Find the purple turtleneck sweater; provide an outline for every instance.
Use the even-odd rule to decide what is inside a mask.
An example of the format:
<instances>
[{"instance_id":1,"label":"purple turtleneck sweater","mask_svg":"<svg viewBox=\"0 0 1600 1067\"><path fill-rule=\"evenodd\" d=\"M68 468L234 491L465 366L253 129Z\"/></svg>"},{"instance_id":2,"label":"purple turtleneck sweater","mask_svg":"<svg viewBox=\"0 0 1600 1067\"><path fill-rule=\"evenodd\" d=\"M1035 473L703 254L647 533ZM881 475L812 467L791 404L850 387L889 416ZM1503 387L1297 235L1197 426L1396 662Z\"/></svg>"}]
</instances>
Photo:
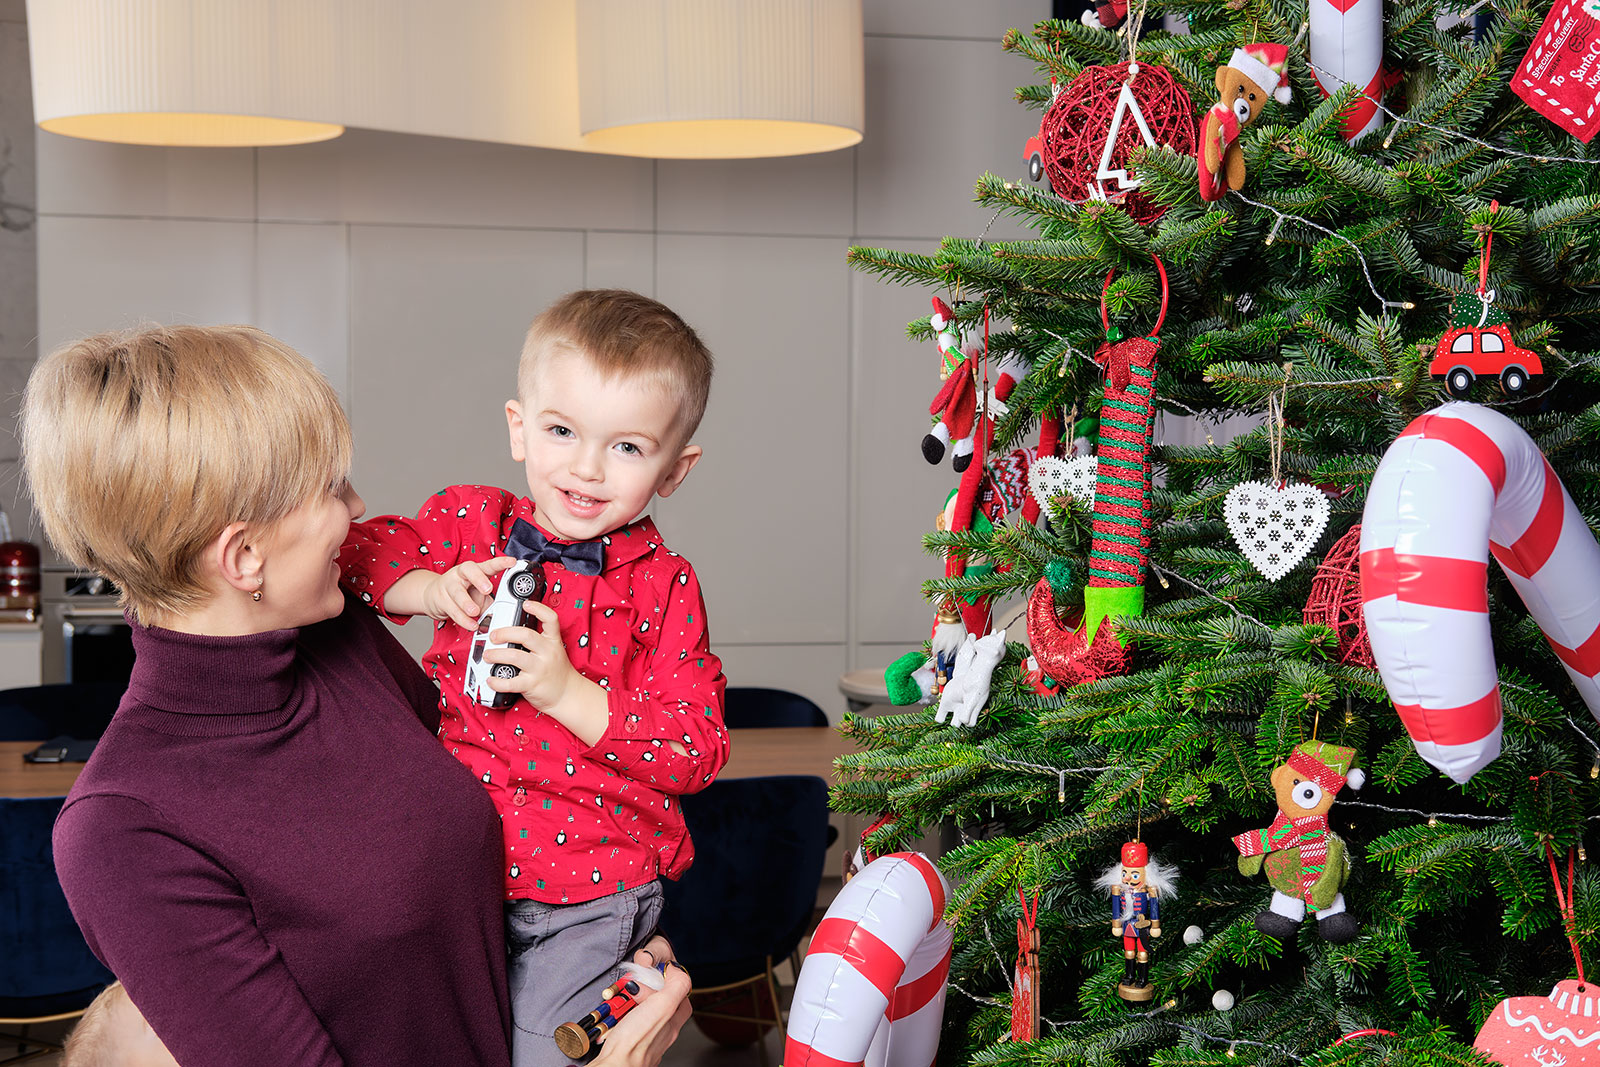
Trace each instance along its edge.
<instances>
[{"instance_id":1,"label":"purple turtleneck sweater","mask_svg":"<svg viewBox=\"0 0 1600 1067\"><path fill-rule=\"evenodd\" d=\"M220 639L134 626L136 660L130 687L104 737L71 792L54 831L55 864L75 916L88 940L183 1067L507 1065L509 1024L501 904L501 836L493 807L479 782L437 742L437 695L423 673L369 610L349 602L340 618L304 628Z\"/></svg>"}]
</instances>

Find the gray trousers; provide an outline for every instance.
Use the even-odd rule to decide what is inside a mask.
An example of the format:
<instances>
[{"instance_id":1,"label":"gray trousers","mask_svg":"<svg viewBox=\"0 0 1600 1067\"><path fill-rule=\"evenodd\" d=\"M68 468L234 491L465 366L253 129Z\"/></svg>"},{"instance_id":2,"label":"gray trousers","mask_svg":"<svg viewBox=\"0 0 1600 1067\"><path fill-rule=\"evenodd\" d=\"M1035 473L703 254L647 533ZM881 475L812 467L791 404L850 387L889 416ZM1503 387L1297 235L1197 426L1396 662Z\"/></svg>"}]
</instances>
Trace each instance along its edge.
<instances>
[{"instance_id":1,"label":"gray trousers","mask_svg":"<svg viewBox=\"0 0 1600 1067\"><path fill-rule=\"evenodd\" d=\"M662 892L657 881L578 904L550 904L529 900L507 901L505 912L512 1025L512 1067L564 1067L571 1062L558 1048L552 1035L560 1023L578 1020L601 1004L600 992L619 976L618 964L630 959L655 931L662 909Z\"/></svg>"}]
</instances>

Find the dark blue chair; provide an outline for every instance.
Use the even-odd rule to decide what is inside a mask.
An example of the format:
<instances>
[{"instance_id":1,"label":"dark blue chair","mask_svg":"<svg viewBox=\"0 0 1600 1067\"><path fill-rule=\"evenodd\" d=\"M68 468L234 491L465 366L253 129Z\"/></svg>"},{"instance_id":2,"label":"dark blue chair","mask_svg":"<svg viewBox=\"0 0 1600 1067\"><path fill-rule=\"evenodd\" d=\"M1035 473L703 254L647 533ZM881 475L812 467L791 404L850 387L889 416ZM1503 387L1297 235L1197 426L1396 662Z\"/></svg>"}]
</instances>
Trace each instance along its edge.
<instances>
[{"instance_id":1,"label":"dark blue chair","mask_svg":"<svg viewBox=\"0 0 1600 1067\"><path fill-rule=\"evenodd\" d=\"M731 729L759 728L826 727L830 725L825 711L811 700L792 691L761 687L730 687L725 690L724 707L724 723ZM839 836L837 828L829 827L827 843L830 848Z\"/></svg>"},{"instance_id":2,"label":"dark blue chair","mask_svg":"<svg viewBox=\"0 0 1600 1067\"><path fill-rule=\"evenodd\" d=\"M21 1034L5 1034L25 1049L30 1044L54 1051L60 1048L27 1036L29 1026L77 1017L114 977L91 953L70 912L54 869L51 842L52 825L64 802L64 797L0 798L0 961L0 1026L19 1026ZM30 1058L37 1053L22 1053L17 1059Z\"/></svg>"},{"instance_id":3,"label":"dark blue chair","mask_svg":"<svg viewBox=\"0 0 1600 1067\"><path fill-rule=\"evenodd\" d=\"M726 690L724 705L724 720L728 728L828 726L829 722L826 713L816 704L804 696L785 690L755 687L731 687Z\"/></svg>"},{"instance_id":4,"label":"dark blue chair","mask_svg":"<svg viewBox=\"0 0 1600 1067\"><path fill-rule=\"evenodd\" d=\"M661 928L692 977L696 1020L736 1020L739 1025L701 1024L712 1039L732 1044L758 1042L768 1028L784 1026L772 962L791 956L810 929L828 841L828 796L823 778L796 775L719 780L701 792L682 797L684 817L695 848L695 863L679 882L663 881L665 901ZM766 1060L765 1042L760 1043L762 1061ZM725 1010L747 1004L750 1010Z\"/></svg>"},{"instance_id":5,"label":"dark blue chair","mask_svg":"<svg viewBox=\"0 0 1600 1067\"><path fill-rule=\"evenodd\" d=\"M99 738L109 724L125 689L122 683L51 684L0 691L0 741L45 741L62 735L86 740Z\"/></svg>"}]
</instances>

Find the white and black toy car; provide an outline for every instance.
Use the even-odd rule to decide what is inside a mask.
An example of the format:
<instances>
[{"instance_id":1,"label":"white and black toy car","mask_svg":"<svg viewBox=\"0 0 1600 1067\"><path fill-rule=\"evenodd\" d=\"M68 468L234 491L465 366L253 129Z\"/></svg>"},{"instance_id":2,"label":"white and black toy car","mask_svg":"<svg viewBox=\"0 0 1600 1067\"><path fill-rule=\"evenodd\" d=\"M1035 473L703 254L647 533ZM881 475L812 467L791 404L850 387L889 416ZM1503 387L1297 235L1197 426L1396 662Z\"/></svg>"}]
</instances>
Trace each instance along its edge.
<instances>
[{"instance_id":1,"label":"white and black toy car","mask_svg":"<svg viewBox=\"0 0 1600 1067\"><path fill-rule=\"evenodd\" d=\"M518 698L517 693L496 691L487 684L491 677L506 679L515 677L520 671L510 664L494 664L484 661L484 653L490 649L508 647L503 643L490 641L489 633L507 627L528 625L528 613L525 609L525 601L542 599L546 590L546 582L541 564L523 560L516 563L502 573L494 599L482 614L473 636L464 689L466 695L480 705L500 709L510 707ZM531 625L537 630L541 624L535 618ZM509 646L524 650L521 645Z\"/></svg>"}]
</instances>

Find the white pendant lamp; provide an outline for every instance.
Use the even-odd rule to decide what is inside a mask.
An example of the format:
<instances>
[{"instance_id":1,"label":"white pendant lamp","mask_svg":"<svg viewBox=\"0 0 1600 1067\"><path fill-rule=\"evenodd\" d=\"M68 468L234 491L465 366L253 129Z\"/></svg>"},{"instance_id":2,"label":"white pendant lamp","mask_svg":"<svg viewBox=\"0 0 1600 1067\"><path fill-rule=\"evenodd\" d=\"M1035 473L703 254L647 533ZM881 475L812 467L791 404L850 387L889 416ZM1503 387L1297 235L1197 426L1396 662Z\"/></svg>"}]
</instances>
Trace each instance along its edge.
<instances>
[{"instance_id":1,"label":"white pendant lamp","mask_svg":"<svg viewBox=\"0 0 1600 1067\"><path fill-rule=\"evenodd\" d=\"M590 150L660 158L734 158L829 152L861 141L864 113L861 0L578 0L577 11L579 122L583 145Z\"/></svg>"},{"instance_id":2,"label":"white pendant lamp","mask_svg":"<svg viewBox=\"0 0 1600 1067\"><path fill-rule=\"evenodd\" d=\"M150 145L227 146L298 144L337 137L345 128L308 105L308 92L326 79L308 68L314 59L327 58L314 42L328 19L318 16L317 3L227 0L30 0L27 12L36 121L47 131L88 139Z\"/></svg>"},{"instance_id":3,"label":"white pendant lamp","mask_svg":"<svg viewBox=\"0 0 1600 1067\"><path fill-rule=\"evenodd\" d=\"M337 137L346 126L598 153L666 157L728 158L828 151L859 142L863 123L861 0L27 0L35 119L44 130L78 137L138 144L204 146L288 145Z\"/></svg>"}]
</instances>

